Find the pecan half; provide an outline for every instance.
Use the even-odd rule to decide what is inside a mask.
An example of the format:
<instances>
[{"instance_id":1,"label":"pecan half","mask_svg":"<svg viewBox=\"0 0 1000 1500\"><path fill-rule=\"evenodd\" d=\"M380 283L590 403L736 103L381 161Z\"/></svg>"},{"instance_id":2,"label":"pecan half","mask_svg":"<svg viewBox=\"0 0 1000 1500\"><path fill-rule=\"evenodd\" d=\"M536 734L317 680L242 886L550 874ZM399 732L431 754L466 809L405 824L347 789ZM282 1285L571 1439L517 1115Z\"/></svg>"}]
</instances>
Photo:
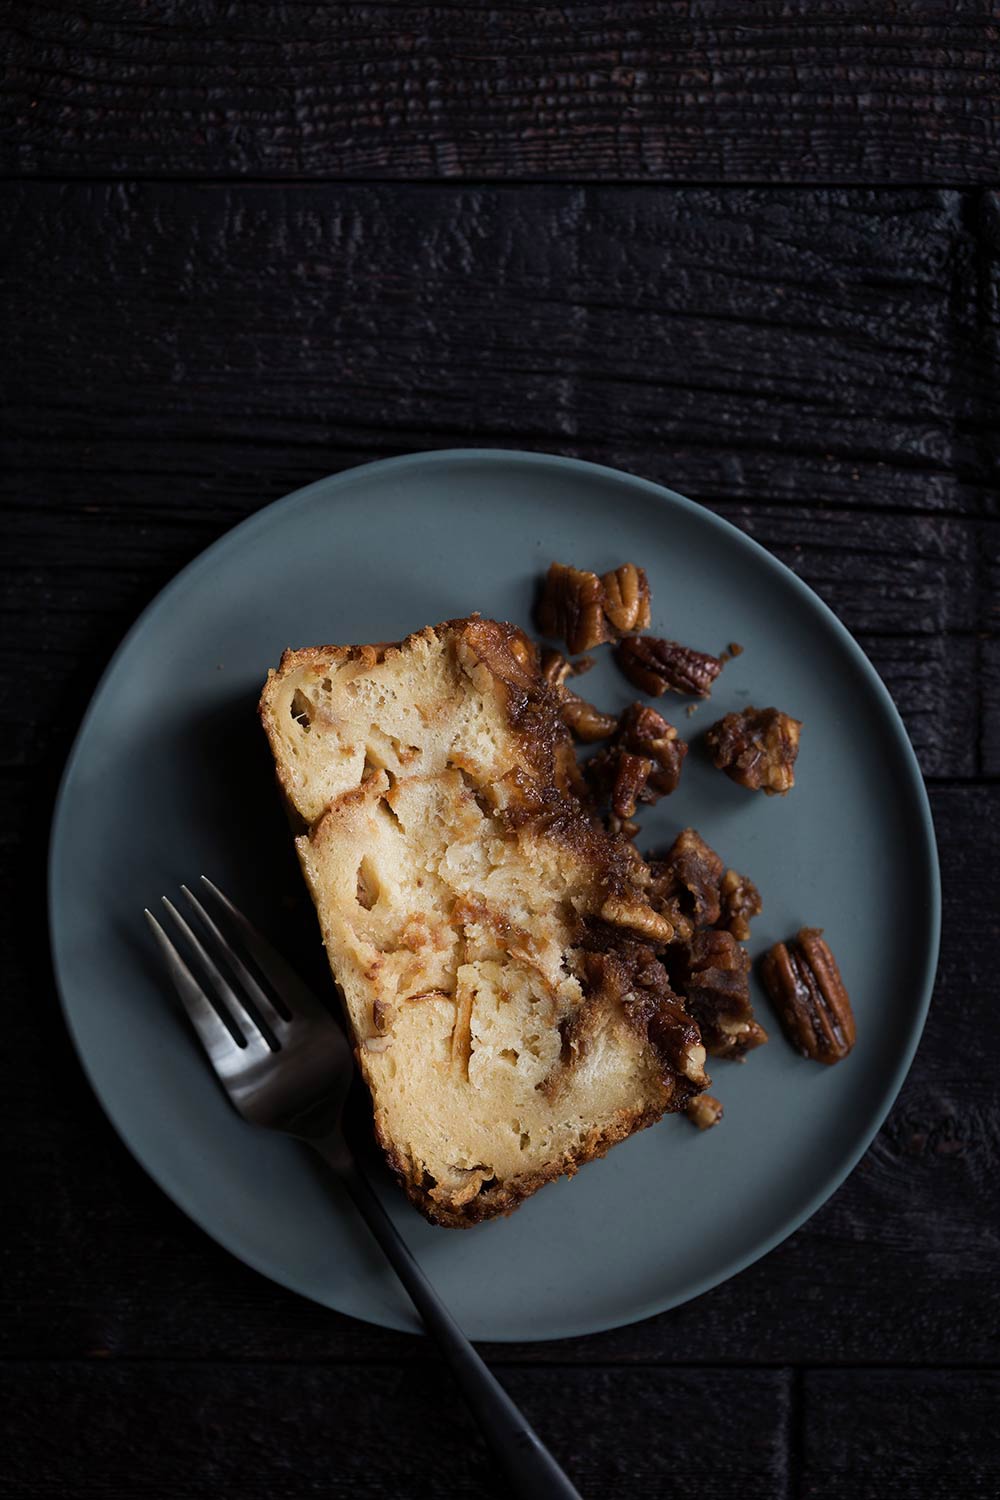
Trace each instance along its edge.
<instances>
[{"instance_id":1,"label":"pecan half","mask_svg":"<svg viewBox=\"0 0 1000 1500\"><path fill-rule=\"evenodd\" d=\"M852 1008L835 959L822 937L822 929L802 928L792 942L775 944L761 959L761 976L788 1039L803 1055L829 1065L848 1055L857 1039Z\"/></svg>"},{"instance_id":2,"label":"pecan half","mask_svg":"<svg viewBox=\"0 0 1000 1500\"><path fill-rule=\"evenodd\" d=\"M604 594L601 581L595 573L554 562L549 568L536 611L536 622L543 635L564 640L573 655L609 640L603 607Z\"/></svg>"},{"instance_id":3,"label":"pecan half","mask_svg":"<svg viewBox=\"0 0 1000 1500\"><path fill-rule=\"evenodd\" d=\"M708 1052L715 1057L741 1057L767 1040L767 1035L754 1016L749 989L750 957L729 932L707 929L697 933L675 957L674 980L684 997L686 1007L698 1022Z\"/></svg>"},{"instance_id":4,"label":"pecan half","mask_svg":"<svg viewBox=\"0 0 1000 1500\"><path fill-rule=\"evenodd\" d=\"M690 939L697 929L712 926L719 921L721 910L720 886L724 868L722 860L705 842L693 828L686 828L677 838L664 859L650 859L648 863L652 878L649 894L651 904L668 919L680 939Z\"/></svg>"},{"instance_id":5,"label":"pecan half","mask_svg":"<svg viewBox=\"0 0 1000 1500\"><path fill-rule=\"evenodd\" d=\"M688 1119L700 1130L704 1131L719 1123L723 1117L723 1107L720 1101L712 1096L704 1093L695 1096L688 1101L684 1107L684 1111Z\"/></svg>"},{"instance_id":6,"label":"pecan half","mask_svg":"<svg viewBox=\"0 0 1000 1500\"><path fill-rule=\"evenodd\" d=\"M620 641L615 654L619 668L630 682L652 696L659 696L668 690L703 697L709 697L712 684L722 669L722 662L716 657L693 649L667 639L629 634Z\"/></svg>"},{"instance_id":7,"label":"pecan half","mask_svg":"<svg viewBox=\"0 0 1000 1500\"><path fill-rule=\"evenodd\" d=\"M645 629L650 623L650 591L644 570L632 564L626 564L599 577L593 572L554 562L549 567L536 610L536 624L543 635L564 640L573 655L605 642L618 639L624 632Z\"/></svg>"},{"instance_id":8,"label":"pecan half","mask_svg":"<svg viewBox=\"0 0 1000 1500\"><path fill-rule=\"evenodd\" d=\"M647 629L650 623L650 592L645 570L630 563L602 575L601 581L604 597L604 614L616 634L623 634Z\"/></svg>"},{"instance_id":9,"label":"pecan half","mask_svg":"<svg viewBox=\"0 0 1000 1500\"><path fill-rule=\"evenodd\" d=\"M762 790L768 795L785 795L794 785L794 765L798 752L802 723L775 708L760 709L749 707L744 710L727 714L706 732L705 740L714 764L740 785L752 790Z\"/></svg>"},{"instance_id":10,"label":"pecan half","mask_svg":"<svg viewBox=\"0 0 1000 1500\"><path fill-rule=\"evenodd\" d=\"M746 942L750 936L750 920L762 911L762 899L756 886L748 877L740 875L732 868L725 872L720 887L720 917L717 925L727 930L739 941Z\"/></svg>"}]
</instances>

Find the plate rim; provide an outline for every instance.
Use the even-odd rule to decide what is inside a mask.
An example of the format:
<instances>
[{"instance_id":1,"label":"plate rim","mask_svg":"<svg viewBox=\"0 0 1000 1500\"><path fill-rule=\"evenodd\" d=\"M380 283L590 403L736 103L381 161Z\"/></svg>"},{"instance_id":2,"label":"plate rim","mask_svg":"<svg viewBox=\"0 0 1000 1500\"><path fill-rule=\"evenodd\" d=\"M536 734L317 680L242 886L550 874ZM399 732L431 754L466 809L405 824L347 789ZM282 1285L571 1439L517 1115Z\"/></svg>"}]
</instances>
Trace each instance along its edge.
<instances>
[{"instance_id":1,"label":"plate rim","mask_svg":"<svg viewBox=\"0 0 1000 1500\"><path fill-rule=\"evenodd\" d=\"M76 1057L95 1099L124 1147L160 1190L203 1233L246 1266L289 1291L342 1316L417 1336L422 1331L395 1319L348 1312L319 1297L297 1277L282 1272L224 1232L208 1227L186 1203L183 1184L168 1170L147 1160L147 1153L129 1139L126 1126L97 1086L74 1022L66 970L60 958L57 873L61 863L67 793L99 701L132 644L170 604L175 594L209 565L218 551L232 546L321 491L331 499L358 480L378 473L399 475L418 468L467 462L504 463L519 468L555 469L626 483L658 504L675 505L735 537L763 566L779 573L818 614L867 681L885 713L906 772L907 790L918 809L929 920L926 925L919 1004L914 1006L905 1041L876 1104L842 1162L779 1228L688 1286L683 1293L645 1299L625 1316L567 1319L564 1326L535 1338L522 1332L491 1334L482 1341L496 1344L548 1342L600 1333L628 1326L693 1301L763 1259L805 1224L840 1188L864 1156L899 1096L922 1037L937 976L942 922L940 864L930 800L916 754L892 696L867 654L828 604L798 575L754 538L715 511L664 485L612 466L541 451L487 447L460 447L424 450L361 463L321 477L267 503L224 532L175 573L138 614L117 645L95 685L73 737L52 806L46 865L46 905L51 959L60 1008Z\"/></svg>"}]
</instances>

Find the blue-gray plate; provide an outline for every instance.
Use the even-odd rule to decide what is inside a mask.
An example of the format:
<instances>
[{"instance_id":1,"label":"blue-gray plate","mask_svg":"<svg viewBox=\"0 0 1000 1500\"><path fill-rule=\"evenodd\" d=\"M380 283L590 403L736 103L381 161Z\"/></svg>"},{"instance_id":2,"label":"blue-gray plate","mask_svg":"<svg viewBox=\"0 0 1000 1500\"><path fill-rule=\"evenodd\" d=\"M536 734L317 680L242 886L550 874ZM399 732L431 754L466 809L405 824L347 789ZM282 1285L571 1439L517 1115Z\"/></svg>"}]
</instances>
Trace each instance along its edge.
<instances>
[{"instance_id":1,"label":"blue-gray plate","mask_svg":"<svg viewBox=\"0 0 1000 1500\"><path fill-rule=\"evenodd\" d=\"M855 1005L859 1040L851 1057L830 1069L799 1058L786 1043L764 995L754 997L772 1040L744 1063L711 1068L726 1119L704 1135L671 1117L533 1197L512 1217L462 1232L429 1228L382 1174L377 1184L396 1222L470 1337L495 1340L545 1340L613 1327L679 1304L736 1273L781 1241L823 1203L861 1157L900 1088L921 1032L935 972L940 916L937 862L928 803L913 752L888 694L861 650L825 605L793 574L735 528L677 494L618 471L546 455L477 450L418 454L345 471L270 505L210 547L160 594L126 637L97 689L67 766L55 816L50 862L50 913L55 965L69 1028L87 1074L116 1129L152 1177L210 1235L263 1274L325 1305L388 1327L414 1329L415 1316L351 1209L320 1174L306 1148L247 1126L227 1105L156 966L141 909L205 872L281 943L306 945L309 976L327 987L315 922L298 879L254 708L262 680L285 646L387 639L474 610L529 626L537 575L554 558L601 570L630 559L645 565L653 587L653 630L715 653L734 640L745 646L692 717L675 697L659 704L692 744L678 792L644 815L641 848L663 846L688 823L761 888L765 903L750 944L753 955L806 924L824 927ZM715 717L748 704L777 705L805 722L795 790L783 800L749 793L712 768L697 740ZM588 697L617 710L635 697L605 652L584 687Z\"/></svg>"}]
</instances>

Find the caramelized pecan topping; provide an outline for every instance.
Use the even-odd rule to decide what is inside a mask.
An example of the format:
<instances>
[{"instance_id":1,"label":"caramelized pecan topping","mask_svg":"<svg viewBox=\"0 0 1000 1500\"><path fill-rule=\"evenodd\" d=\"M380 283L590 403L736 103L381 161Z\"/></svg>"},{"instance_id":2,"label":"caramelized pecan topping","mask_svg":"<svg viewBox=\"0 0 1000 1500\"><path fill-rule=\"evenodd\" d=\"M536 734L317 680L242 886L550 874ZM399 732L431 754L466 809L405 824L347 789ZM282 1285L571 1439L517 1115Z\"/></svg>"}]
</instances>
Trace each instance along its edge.
<instances>
[{"instance_id":1,"label":"caramelized pecan topping","mask_svg":"<svg viewBox=\"0 0 1000 1500\"><path fill-rule=\"evenodd\" d=\"M567 677L588 671L594 662L586 657L572 664L557 650L545 650L542 656L542 675L559 701L561 717L576 739L588 744L606 738L614 732L618 722L613 715L605 714L566 687Z\"/></svg>"},{"instance_id":2,"label":"caramelized pecan topping","mask_svg":"<svg viewBox=\"0 0 1000 1500\"><path fill-rule=\"evenodd\" d=\"M677 730L652 708L636 702L625 710L619 721L617 739L620 744L632 753L646 757L655 764L649 778L649 794L641 800L652 802L675 791L679 782L682 765L687 752L687 744L678 738Z\"/></svg>"},{"instance_id":3,"label":"caramelized pecan topping","mask_svg":"<svg viewBox=\"0 0 1000 1500\"><path fill-rule=\"evenodd\" d=\"M567 690L564 694L561 706L561 713L563 720L576 739L584 743L592 743L609 737L614 731L617 722L614 716L602 712L581 697Z\"/></svg>"},{"instance_id":4,"label":"caramelized pecan topping","mask_svg":"<svg viewBox=\"0 0 1000 1500\"><path fill-rule=\"evenodd\" d=\"M749 988L750 959L747 953L729 932L711 929L696 933L677 956L675 980L684 996L687 1009L698 1022L708 1051L712 1056L741 1057L767 1040L766 1033L754 1017Z\"/></svg>"},{"instance_id":5,"label":"caramelized pecan topping","mask_svg":"<svg viewBox=\"0 0 1000 1500\"><path fill-rule=\"evenodd\" d=\"M585 768L589 784L599 792L603 789L615 817L629 822L635 813L639 802L649 800L647 790L651 775L655 768L652 761L619 747L600 753L589 762Z\"/></svg>"},{"instance_id":6,"label":"caramelized pecan topping","mask_svg":"<svg viewBox=\"0 0 1000 1500\"><path fill-rule=\"evenodd\" d=\"M536 622L541 633L550 638L563 639L572 654L578 654L609 639L603 609L603 590L600 579L592 572L553 562L550 566L536 610Z\"/></svg>"},{"instance_id":7,"label":"caramelized pecan topping","mask_svg":"<svg viewBox=\"0 0 1000 1500\"><path fill-rule=\"evenodd\" d=\"M632 564L625 564L603 575L601 581L604 597L603 607L606 618L616 635L646 630L650 623L650 593L645 571Z\"/></svg>"},{"instance_id":8,"label":"caramelized pecan topping","mask_svg":"<svg viewBox=\"0 0 1000 1500\"><path fill-rule=\"evenodd\" d=\"M704 1131L719 1123L723 1117L723 1107L720 1101L712 1096L704 1093L695 1096L686 1103L684 1111L688 1119L700 1130Z\"/></svg>"},{"instance_id":9,"label":"caramelized pecan topping","mask_svg":"<svg viewBox=\"0 0 1000 1500\"><path fill-rule=\"evenodd\" d=\"M672 990L662 965L653 960L632 976L632 985L623 1007L631 1024L646 1034L648 1040L669 1071L686 1079L698 1089L703 1089L710 1081L704 1070L706 1051L697 1022L687 1013L681 1000Z\"/></svg>"},{"instance_id":10,"label":"caramelized pecan topping","mask_svg":"<svg viewBox=\"0 0 1000 1500\"><path fill-rule=\"evenodd\" d=\"M623 712L617 724L617 731L611 744L585 764L585 775L598 801L609 801L614 816L620 820L631 820L638 803L652 804L677 789L687 745L678 738L676 729L650 707L635 703Z\"/></svg>"},{"instance_id":11,"label":"caramelized pecan topping","mask_svg":"<svg viewBox=\"0 0 1000 1500\"><path fill-rule=\"evenodd\" d=\"M751 790L762 790L768 795L785 795L794 784L794 768L802 726L801 722L774 708L749 708L728 714L706 732L706 744L716 767L725 771L730 778Z\"/></svg>"},{"instance_id":12,"label":"caramelized pecan topping","mask_svg":"<svg viewBox=\"0 0 1000 1500\"><path fill-rule=\"evenodd\" d=\"M605 642L618 639L624 632L646 629L650 622L650 592L644 569L626 564L599 577L593 572L554 562L549 568L536 611L537 626L543 635L564 640L571 654L575 655Z\"/></svg>"},{"instance_id":13,"label":"caramelized pecan topping","mask_svg":"<svg viewBox=\"0 0 1000 1500\"><path fill-rule=\"evenodd\" d=\"M850 1052L857 1038L852 1008L835 959L822 937L822 929L802 928L793 942L775 944L761 960L761 976L789 1041L805 1056L826 1064L834 1064Z\"/></svg>"},{"instance_id":14,"label":"caramelized pecan topping","mask_svg":"<svg viewBox=\"0 0 1000 1500\"><path fill-rule=\"evenodd\" d=\"M722 861L693 828L686 828L677 838L664 859L650 859L649 866L652 877L649 895L650 903L671 922L679 938L690 939L697 929L712 926L719 921L721 910L720 888L724 867Z\"/></svg>"},{"instance_id":15,"label":"caramelized pecan topping","mask_svg":"<svg viewBox=\"0 0 1000 1500\"><path fill-rule=\"evenodd\" d=\"M582 657L575 662L571 662L560 652L552 648L542 648L540 661L542 676L548 685L559 695L565 687L569 677L584 674L594 666L594 658Z\"/></svg>"},{"instance_id":16,"label":"caramelized pecan topping","mask_svg":"<svg viewBox=\"0 0 1000 1500\"><path fill-rule=\"evenodd\" d=\"M630 682L651 696L661 696L666 690L708 698L713 683L723 668L719 658L665 639L647 636L627 635L620 641L615 654L620 669Z\"/></svg>"},{"instance_id":17,"label":"caramelized pecan topping","mask_svg":"<svg viewBox=\"0 0 1000 1500\"><path fill-rule=\"evenodd\" d=\"M643 902L625 900L610 895L604 901L599 914L602 921L610 926L624 929L659 945L669 944L674 936L673 926L668 919Z\"/></svg>"},{"instance_id":18,"label":"caramelized pecan topping","mask_svg":"<svg viewBox=\"0 0 1000 1500\"><path fill-rule=\"evenodd\" d=\"M697 1089L704 1088L711 1081L705 1071L706 1049L697 1023L686 1011L680 999L669 992L641 990L623 1007L632 1023L644 1026L649 1042L671 1072L685 1078Z\"/></svg>"},{"instance_id":19,"label":"caramelized pecan topping","mask_svg":"<svg viewBox=\"0 0 1000 1500\"><path fill-rule=\"evenodd\" d=\"M720 899L721 911L718 925L727 930L742 943L750 938L750 920L762 911L762 900L758 889L748 877L740 875L732 868L725 872L720 887Z\"/></svg>"},{"instance_id":20,"label":"caramelized pecan topping","mask_svg":"<svg viewBox=\"0 0 1000 1500\"><path fill-rule=\"evenodd\" d=\"M682 1002L672 989L666 971L649 947L633 941L616 952L584 953L582 960L584 985L587 992L600 994L605 1002L621 1006L631 1026L650 1043L664 1067L663 1082L672 1086L677 1104L681 1103L697 1089L703 1089L710 1081L704 1070L706 1054L697 1023L686 1013Z\"/></svg>"}]
</instances>

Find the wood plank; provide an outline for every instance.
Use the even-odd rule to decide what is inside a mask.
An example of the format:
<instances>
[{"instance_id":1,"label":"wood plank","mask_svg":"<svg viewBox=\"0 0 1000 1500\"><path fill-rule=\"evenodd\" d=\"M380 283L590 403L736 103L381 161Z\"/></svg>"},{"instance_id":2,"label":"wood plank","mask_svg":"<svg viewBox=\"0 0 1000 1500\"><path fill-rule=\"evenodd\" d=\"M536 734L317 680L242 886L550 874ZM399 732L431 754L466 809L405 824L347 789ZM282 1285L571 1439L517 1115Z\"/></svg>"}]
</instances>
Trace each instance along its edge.
<instances>
[{"instance_id":1,"label":"wood plank","mask_svg":"<svg viewBox=\"0 0 1000 1500\"><path fill-rule=\"evenodd\" d=\"M944 1372L933 1370L902 1372L844 1370L806 1373L804 1384L805 1441L801 1493L813 1500L832 1500L849 1494L853 1500L881 1500L888 1495L904 1500L953 1500L957 1486L964 1495L988 1497L1000 1493L1000 1430L995 1419L1000 1401L999 1372Z\"/></svg>"},{"instance_id":2,"label":"wood plank","mask_svg":"<svg viewBox=\"0 0 1000 1500\"><path fill-rule=\"evenodd\" d=\"M980 313L995 291L995 264L984 260L992 230L977 201L952 192L584 187L325 186L321 187L31 184L10 188L0 201L0 248L18 271L6 288L11 383L5 440L8 466L75 475L90 504L103 504L102 487L128 471L171 480L180 511L218 514L232 485L251 478L258 502L353 461L416 449L471 444L553 449L635 470L715 505L777 505L979 515L986 510L996 436L988 409L997 345Z\"/></svg>"},{"instance_id":3,"label":"wood plank","mask_svg":"<svg viewBox=\"0 0 1000 1500\"><path fill-rule=\"evenodd\" d=\"M832 0L819 12L797 0L760 0L749 14L739 0L703 0L697 7L650 0L543 6L510 0L486 8L412 3L271 6L259 0L234 8L169 0L139 17L108 0L93 0L70 11L54 0L13 0L6 8L6 161L16 169L53 175L542 177L724 181L975 182L994 177L999 144L992 8L950 0L933 8L874 0L862 7Z\"/></svg>"},{"instance_id":4,"label":"wood plank","mask_svg":"<svg viewBox=\"0 0 1000 1500\"><path fill-rule=\"evenodd\" d=\"M979 683L982 701L981 756L983 774L1000 777L1000 638L994 637L982 640L979 668Z\"/></svg>"},{"instance_id":5,"label":"wood plank","mask_svg":"<svg viewBox=\"0 0 1000 1500\"><path fill-rule=\"evenodd\" d=\"M1000 1364L1000 1292L994 1270L1000 1246L1000 1120L992 1048L983 1041L995 1035L994 969L1000 889L1000 785L935 788L932 796L944 874L944 941L934 1005L910 1078L876 1142L846 1184L802 1230L762 1262L697 1301L632 1328L557 1344L497 1347L494 1358L509 1362L685 1364L694 1354L703 1362ZM42 962L44 931L39 930L45 842L34 833L4 860L0 900L12 919L0 930L0 974L5 994L27 998L6 1008L6 1050L19 1064L5 1071L5 1127L0 1143L0 1357L93 1356L420 1362L423 1343L324 1311L271 1285L226 1255L167 1202L134 1163L102 1117L71 1051ZM37 778L22 781L16 822L11 798L4 842L9 848L19 826L37 830L37 810L47 800Z\"/></svg>"},{"instance_id":6,"label":"wood plank","mask_svg":"<svg viewBox=\"0 0 1000 1500\"><path fill-rule=\"evenodd\" d=\"M6 1432L4 1494L52 1500L133 1500L138 1495L170 1500L210 1494L217 1500L295 1500L314 1493L340 1500L418 1495L424 1500L508 1496L454 1385L439 1363L423 1360L407 1367L253 1366L120 1362L0 1365ZM789 1378L785 1372L577 1370L507 1369L502 1381L586 1497L657 1495L671 1491L678 1474L698 1473L698 1491L723 1500L770 1500L784 1491ZM52 1440L55 1427L73 1432L72 1444Z\"/></svg>"},{"instance_id":7,"label":"wood plank","mask_svg":"<svg viewBox=\"0 0 1000 1500\"><path fill-rule=\"evenodd\" d=\"M980 559L983 581L981 587L983 606L979 646L978 681L980 700L980 750L981 768L984 774L1000 777L1000 530L989 528L982 537Z\"/></svg>"}]
</instances>

